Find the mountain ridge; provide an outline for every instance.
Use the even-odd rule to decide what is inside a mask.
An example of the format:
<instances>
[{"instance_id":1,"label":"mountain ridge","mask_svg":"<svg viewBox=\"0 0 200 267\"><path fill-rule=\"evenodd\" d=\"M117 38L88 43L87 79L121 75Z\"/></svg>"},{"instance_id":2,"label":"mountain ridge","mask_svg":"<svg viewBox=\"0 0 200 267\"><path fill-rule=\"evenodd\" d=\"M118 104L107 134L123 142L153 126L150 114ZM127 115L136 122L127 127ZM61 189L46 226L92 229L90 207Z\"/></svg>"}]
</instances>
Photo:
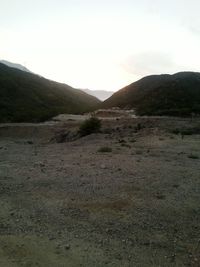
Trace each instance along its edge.
<instances>
[{"instance_id":1,"label":"mountain ridge","mask_svg":"<svg viewBox=\"0 0 200 267\"><path fill-rule=\"evenodd\" d=\"M95 97L102 101L106 100L108 98L114 93L113 91L99 90L82 89L79 89L86 93ZM34 73L32 72L24 66L20 64L11 62L6 60L0 60L0 64L1 63L9 67L17 69L31 73ZM38 76L40 76L39 74Z\"/></svg>"},{"instance_id":2,"label":"mountain ridge","mask_svg":"<svg viewBox=\"0 0 200 267\"><path fill-rule=\"evenodd\" d=\"M9 61L5 60L0 60L0 63L12 68L13 68L27 72L32 73L31 71L24 66L20 64L16 63L13 63Z\"/></svg>"},{"instance_id":3,"label":"mountain ridge","mask_svg":"<svg viewBox=\"0 0 200 267\"><path fill-rule=\"evenodd\" d=\"M106 108L117 106L121 108L131 108L135 109L137 115L162 115L187 116L192 113L196 113L200 114L200 73L198 72L184 71L186 72L179 72L172 75L168 74L155 75L151 75L144 77L136 82L132 83L116 92L108 99L104 101L101 105L101 107Z\"/></svg>"},{"instance_id":4,"label":"mountain ridge","mask_svg":"<svg viewBox=\"0 0 200 267\"><path fill-rule=\"evenodd\" d=\"M0 63L0 122L40 122L62 113L68 113L79 114L93 110L100 102L98 99L68 85L55 82L31 73L20 70L15 68L9 67L4 64Z\"/></svg>"}]
</instances>

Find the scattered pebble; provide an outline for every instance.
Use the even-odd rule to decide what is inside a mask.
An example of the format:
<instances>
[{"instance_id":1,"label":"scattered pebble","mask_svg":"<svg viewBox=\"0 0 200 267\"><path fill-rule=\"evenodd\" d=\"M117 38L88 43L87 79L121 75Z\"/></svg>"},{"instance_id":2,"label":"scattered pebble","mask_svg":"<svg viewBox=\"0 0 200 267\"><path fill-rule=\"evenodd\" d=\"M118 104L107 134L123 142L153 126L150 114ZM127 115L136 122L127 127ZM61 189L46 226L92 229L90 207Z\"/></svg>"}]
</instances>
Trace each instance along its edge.
<instances>
[{"instance_id":1,"label":"scattered pebble","mask_svg":"<svg viewBox=\"0 0 200 267\"><path fill-rule=\"evenodd\" d=\"M100 165L101 169L106 169L106 165L102 164L101 163L101 167Z\"/></svg>"}]
</instances>

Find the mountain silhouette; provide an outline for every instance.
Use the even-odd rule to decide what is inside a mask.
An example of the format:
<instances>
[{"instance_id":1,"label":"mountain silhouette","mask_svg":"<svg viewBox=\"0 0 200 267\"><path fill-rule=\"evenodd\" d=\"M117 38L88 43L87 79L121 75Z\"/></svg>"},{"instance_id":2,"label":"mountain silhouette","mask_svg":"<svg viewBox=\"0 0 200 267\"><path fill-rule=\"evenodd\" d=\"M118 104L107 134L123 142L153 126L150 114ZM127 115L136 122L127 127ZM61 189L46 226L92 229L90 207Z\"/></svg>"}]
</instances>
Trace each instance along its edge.
<instances>
[{"instance_id":1,"label":"mountain silhouette","mask_svg":"<svg viewBox=\"0 0 200 267\"><path fill-rule=\"evenodd\" d=\"M193 113L200 114L200 73L196 72L180 72L173 75L166 74L160 75L154 75L145 77L123 88L117 92L113 94L110 98L104 101L101 105L101 107L106 108L116 107L125 108L131 108L135 109L136 114L141 115L162 115L183 116L187 116Z\"/></svg>"},{"instance_id":2,"label":"mountain silhouette","mask_svg":"<svg viewBox=\"0 0 200 267\"><path fill-rule=\"evenodd\" d=\"M22 71L16 68L6 66L5 64L0 63L0 122L40 122L62 113L69 113L78 114L92 110L101 102L96 98L87 94L82 91L71 87L65 84L58 83L28 72Z\"/></svg>"},{"instance_id":3,"label":"mountain silhouette","mask_svg":"<svg viewBox=\"0 0 200 267\"><path fill-rule=\"evenodd\" d=\"M32 72L24 66L20 64L14 63L4 60L0 60L0 64L1 63L9 67L15 68L23 71L30 72Z\"/></svg>"}]
</instances>

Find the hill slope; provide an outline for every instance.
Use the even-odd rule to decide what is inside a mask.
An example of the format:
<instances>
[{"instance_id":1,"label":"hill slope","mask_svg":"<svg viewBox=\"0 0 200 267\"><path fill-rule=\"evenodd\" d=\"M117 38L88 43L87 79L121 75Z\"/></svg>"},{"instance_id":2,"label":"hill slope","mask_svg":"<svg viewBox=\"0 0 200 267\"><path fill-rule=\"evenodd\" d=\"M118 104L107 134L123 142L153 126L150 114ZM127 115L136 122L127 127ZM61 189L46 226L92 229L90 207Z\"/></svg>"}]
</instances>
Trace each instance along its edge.
<instances>
[{"instance_id":1,"label":"hill slope","mask_svg":"<svg viewBox=\"0 0 200 267\"><path fill-rule=\"evenodd\" d=\"M85 93L81 90L75 89L67 85L48 80L37 75L12 68L0 63L0 122L36 122L43 121L61 113L72 113L76 114L86 112L91 110L101 102L98 99Z\"/></svg>"},{"instance_id":2,"label":"hill slope","mask_svg":"<svg viewBox=\"0 0 200 267\"><path fill-rule=\"evenodd\" d=\"M104 108L108 108L116 106L123 108L134 108L138 115L164 115L185 116L189 115L194 112L200 114L200 73L194 72L182 72L172 75L157 75L149 76L145 77L138 81L133 83L113 94L110 98L103 102L101 106Z\"/></svg>"},{"instance_id":3,"label":"hill slope","mask_svg":"<svg viewBox=\"0 0 200 267\"><path fill-rule=\"evenodd\" d=\"M31 71L27 69L27 68L20 64L14 63L4 60L0 60L0 64L1 63L9 67L15 68L23 71L30 72L31 72Z\"/></svg>"}]
</instances>

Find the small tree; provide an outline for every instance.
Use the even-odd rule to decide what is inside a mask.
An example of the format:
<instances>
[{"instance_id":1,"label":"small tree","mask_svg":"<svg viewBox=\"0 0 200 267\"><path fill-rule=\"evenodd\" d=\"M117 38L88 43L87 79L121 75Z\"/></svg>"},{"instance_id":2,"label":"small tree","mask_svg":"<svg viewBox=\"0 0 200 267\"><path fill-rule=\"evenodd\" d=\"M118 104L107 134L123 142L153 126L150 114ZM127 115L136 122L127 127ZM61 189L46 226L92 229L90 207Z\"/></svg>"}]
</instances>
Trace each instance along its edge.
<instances>
[{"instance_id":1,"label":"small tree","mask_svg":"<svg viewBox=\"0 0 200 267\"><path fill-rule=\"evenodd\" d=\"M96 117L94 117L94 116L86 120L80 125L79 129L79 133L81 136L85 136L90 134L93 133L99 132L101 128L101 120Z\"/></svg>"}]
</instances>

